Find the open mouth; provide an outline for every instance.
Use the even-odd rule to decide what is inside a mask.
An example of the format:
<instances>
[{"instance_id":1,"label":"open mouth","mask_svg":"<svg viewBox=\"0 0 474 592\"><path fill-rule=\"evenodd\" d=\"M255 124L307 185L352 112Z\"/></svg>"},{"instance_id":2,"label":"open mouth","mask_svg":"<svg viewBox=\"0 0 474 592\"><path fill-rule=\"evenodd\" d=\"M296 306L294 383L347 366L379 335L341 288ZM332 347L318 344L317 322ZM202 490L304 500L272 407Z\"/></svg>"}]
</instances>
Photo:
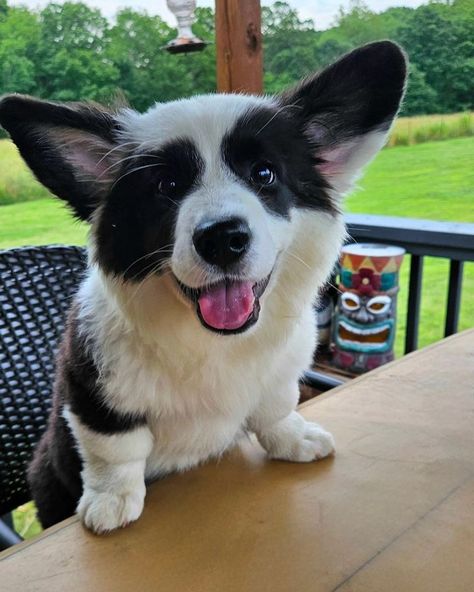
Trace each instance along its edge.
<instances>
[{"instance_id":1,"label":"open mouth","mask_svg":"<svg viewBox=\"0 0 474 592\"><path fill-rule=\"evenodd\" d=\"M338 341L345 345L356 346L360 346L369 349L383 349L389 347L390 343L392 326L391 322L382 323L382 324L365 328L360 327L356 327L340 319L338 329Z\"/></svg>"},{"instance_id":2,"label":"open mouth","mask_svg":"<svg viewBox=\"0 0 474 592\"><path fill-rule=\"evenodd\" d=\"M195 304L198 317L205 328L221 334L231 334L242 333L255 324L259 318L260 308L259 300L266 288L270 278L270 274L264 280L257 282L227 278L217 283L196 289L186 286L176 279L178 285L182 293Z\"/></svg>"}]
</instances>

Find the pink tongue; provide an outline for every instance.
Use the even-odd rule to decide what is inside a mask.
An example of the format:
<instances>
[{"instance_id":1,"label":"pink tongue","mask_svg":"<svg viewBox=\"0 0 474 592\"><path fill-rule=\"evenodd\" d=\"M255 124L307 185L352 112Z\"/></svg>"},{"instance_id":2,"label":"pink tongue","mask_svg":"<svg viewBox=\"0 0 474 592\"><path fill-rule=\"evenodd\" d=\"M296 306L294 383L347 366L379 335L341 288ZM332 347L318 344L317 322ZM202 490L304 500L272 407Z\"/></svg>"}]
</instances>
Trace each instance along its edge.
<instances>
[{"instance_id":1,"label":"pink tongue","mask_svg":"<svg viewBox=\"0 0 474 592\"><path fill-rule=\"evenodd\" d=\"M216 329L235 329L239 328L245 324L253 310L255 299L252 288L253 284L250 282L236 282L224 283L224 282L212 287L208 290L202 292L198 300L200 311L203 319L210 326Z\"/></svg>"}]
</instances>

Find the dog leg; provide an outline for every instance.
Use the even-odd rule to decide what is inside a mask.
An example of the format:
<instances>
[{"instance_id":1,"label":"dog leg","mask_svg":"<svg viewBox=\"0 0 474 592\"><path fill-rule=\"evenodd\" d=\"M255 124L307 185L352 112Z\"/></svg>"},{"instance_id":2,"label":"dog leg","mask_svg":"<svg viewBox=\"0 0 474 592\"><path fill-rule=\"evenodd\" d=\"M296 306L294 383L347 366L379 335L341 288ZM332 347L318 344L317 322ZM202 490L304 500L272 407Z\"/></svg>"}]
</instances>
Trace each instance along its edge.
<instances>
[{"instance_id":1,"label":"dog leg","mask_svg":"<svg viewBox=\"0 0 474 592\"><path fill-rule=\"evenodd\" d=\"M72 412L68 411L64 413L77 441L80 454L83 460L83 469L81 474L83 483L83 492L77 508L78 513L85 526L97 533L104 533L126 525L138 519L143 510L145 494L145 483L144 479L146 459L151 451L153 443L153 436L147 427L139 427L129 431L110 435L98 433L83 425Z\"/></svg>"}]
</instances>

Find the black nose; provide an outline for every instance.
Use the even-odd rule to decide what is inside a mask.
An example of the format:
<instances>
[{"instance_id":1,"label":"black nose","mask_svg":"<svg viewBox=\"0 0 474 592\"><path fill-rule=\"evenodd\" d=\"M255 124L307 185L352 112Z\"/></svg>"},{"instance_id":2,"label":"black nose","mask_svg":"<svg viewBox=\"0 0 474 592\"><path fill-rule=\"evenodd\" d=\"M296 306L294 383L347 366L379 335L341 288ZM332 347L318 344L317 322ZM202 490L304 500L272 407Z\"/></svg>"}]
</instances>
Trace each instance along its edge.
<instances>
[{"instance_id":1,"label":"black nose","mask_svg":"<svg viewBox=\"0 0 474 592\"><path fill-rule=\"evenodd\" d=\"M246 222L238 218L230 218L232 219L223 220L216 222L207 222L200 225L196 228L193 237L193 243L198 254L208 263L225 268L239 260L247 251L249 247L251 236L250 230Z\"/></svg>"}]
</instances>

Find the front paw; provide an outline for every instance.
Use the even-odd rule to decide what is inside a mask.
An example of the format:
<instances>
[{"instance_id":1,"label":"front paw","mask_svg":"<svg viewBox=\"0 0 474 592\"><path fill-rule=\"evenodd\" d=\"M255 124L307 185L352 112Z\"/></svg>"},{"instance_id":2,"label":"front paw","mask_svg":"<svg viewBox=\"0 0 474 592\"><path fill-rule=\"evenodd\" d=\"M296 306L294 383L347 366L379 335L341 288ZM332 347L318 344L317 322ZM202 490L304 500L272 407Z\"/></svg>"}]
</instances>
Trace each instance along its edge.
<instances>
[{"instance_id":1,"label":"front paw","mask_svg":"<svg viewBox=\"0 0 474 592\"><path fill-rule=\"evenodd\" d=\"M288 460L299 462L309 462L327 457L335 452L335 443L332 434L326 431L317 424L305 421L304 436L297 444Z\"/></svg>"},{"instance_id":2,"label":"front paw","mask_svg":"<svg viewBox=\"0 0 474 592\"><path fill-rule=\"evenodd\" d=\"M145 487L119 494L111 492L102 492L89 488L85 489L78 505L77 512L85 526L97 534L102 534L126 526L139 518L143 510L145 493Z\"/></svg>"},{"instance_id":3,"label":"front paw","mask_svg":"<svg viewBox=\"0 0 474 592\"><path fill-rule=\"evenodd\" d=\"M317 424L305 421L298 413L293 412L258 438L271 458L296 462L309 462L327 457L335 452L335 446L333 436Z\"/></svg>"}]
</instances>

